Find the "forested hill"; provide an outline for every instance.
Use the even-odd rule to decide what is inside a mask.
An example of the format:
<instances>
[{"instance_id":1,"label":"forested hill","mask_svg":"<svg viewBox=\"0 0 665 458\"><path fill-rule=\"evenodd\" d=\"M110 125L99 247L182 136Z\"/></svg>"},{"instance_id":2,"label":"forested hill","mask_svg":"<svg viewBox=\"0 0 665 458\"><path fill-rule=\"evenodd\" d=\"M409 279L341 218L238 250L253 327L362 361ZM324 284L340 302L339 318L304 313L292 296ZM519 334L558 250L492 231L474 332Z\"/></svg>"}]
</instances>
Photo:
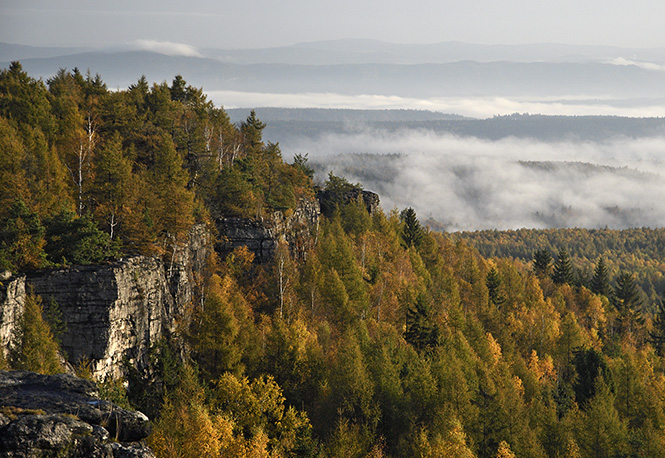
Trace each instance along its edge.
<instances>
[{"instance_id":1,"label":"forested hill","mask_svg":"<svg viewBox=\"0 0 665 458\"><path fill-rule=\"evenodd\" d=\"M665 457L665 305L652 314L645 311L630 271L610 287L611 269L597 267L589 288L582 284L564 250L554 262L542 249L536 264L517 259L484 257L468 243L424 228L412 207L387 213L367 207L358 196L361 187L331 173L324 184L326 214L303 231L305 255L295 257L286 240L278 240L273 257L260 263L244 245L225 255L212 253L194 280L197 285L171 339L151 342L150 369L143 374L128 360L124 379L99 381L101 396L124 408L133 407L149 414L153 428L147 442L158 457L322 457L592 458L634 456ZM3 280L30 270L84 264L93 272L96 264L136 254L159 257L168 265L193 223L205 224L214 234L216 218L245 218L260 226L273 216L297 213L300 202L313 202L316 190L306 156L286 164L277 145L263 141L264 124L254 112L237 126L199 90L177 76L169 83L150 84L144 77L124 90L110 91L100 77L62 70L46 82L30 77L17 62L0 72L0 264ZM28 293L13 343L0 354L0 368L61 372L57 334L69 318L57 314L58 306ZM616 232L616 244L656 257L661 245L645 234ZM89 361L78 361L77 374L90 377ZM31 412L2 408L2 418Z\"/></svg>"},{"instance_id":2,"label":"forested hill","mask_svg":"<svg viewBox=\"0 0 665 458\"><path fill-rule=\"evenodd\" d=\"M578 273L580 282L589 285L598 261L602 258L611 276L616 278L621 271L634 274L636 282L644 294L646 309L653 310L665 291L665 229L636 228L623 230L569 228L571 229L523 229L511 231L483 231L451 233L450 237L455 240L462 240L474 247L486 258L494 257L516 259L526 262L532 261L535 253L541 250L546 250L555 258L560 249L565 249Z\"/></svg>"}]
</instances>

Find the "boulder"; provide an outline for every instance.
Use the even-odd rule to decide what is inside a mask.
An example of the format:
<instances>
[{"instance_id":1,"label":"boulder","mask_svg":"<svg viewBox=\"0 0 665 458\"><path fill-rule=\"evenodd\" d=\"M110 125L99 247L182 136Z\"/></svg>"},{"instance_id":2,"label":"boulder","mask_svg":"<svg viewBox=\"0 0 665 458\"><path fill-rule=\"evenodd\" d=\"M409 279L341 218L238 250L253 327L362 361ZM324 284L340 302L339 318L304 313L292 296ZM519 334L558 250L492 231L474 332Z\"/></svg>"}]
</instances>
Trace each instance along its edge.
<instances>
[{"instance_id":1,"label":"boulder","mask_svg":"<svg viewBox=\"0 0 665 458\"><path fill-rule=\"evenodd\" d=\"M31 457L69 457L116 458L120 457L153 458L154 454L141 440L146 438L150 432L149 419L140 412L123 409L111 402L99 399L98 389L93 382L67 374L43 375L25 371L0 371L0 456L16 458Z\"/></svg>"}]
</instances>

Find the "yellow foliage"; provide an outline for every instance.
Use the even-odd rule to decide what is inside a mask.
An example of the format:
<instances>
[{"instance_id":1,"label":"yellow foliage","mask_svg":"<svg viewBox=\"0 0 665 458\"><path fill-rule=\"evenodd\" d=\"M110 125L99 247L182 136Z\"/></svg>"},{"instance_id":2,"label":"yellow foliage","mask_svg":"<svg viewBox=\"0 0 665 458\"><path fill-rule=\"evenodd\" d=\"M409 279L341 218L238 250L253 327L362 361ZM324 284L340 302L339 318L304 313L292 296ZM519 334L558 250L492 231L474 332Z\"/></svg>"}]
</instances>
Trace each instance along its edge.
<instances>
[{"instance_id":1,"label":"yellow foliage","mask_svg":"<svg viewBox=\"0 0 665 458\"><path fill-rule=\"evenodd\" d=\"M496 365L500 360L502 356L502 352L500 344L496 340L491 333L487 332L486 335L491 356L493 365Z\"/></svg>"},{"instance_id":2,"label":"yellow foliage","mask_svg":"<svg viewBox=\"0 0 665 458\"><path fill-rule=\"evenodd\" d=\"M497 453L496 458L516 458L516 456L511 450L509 444L505 441L501 441L499 445Z\"/></svg>"}]
</instances>

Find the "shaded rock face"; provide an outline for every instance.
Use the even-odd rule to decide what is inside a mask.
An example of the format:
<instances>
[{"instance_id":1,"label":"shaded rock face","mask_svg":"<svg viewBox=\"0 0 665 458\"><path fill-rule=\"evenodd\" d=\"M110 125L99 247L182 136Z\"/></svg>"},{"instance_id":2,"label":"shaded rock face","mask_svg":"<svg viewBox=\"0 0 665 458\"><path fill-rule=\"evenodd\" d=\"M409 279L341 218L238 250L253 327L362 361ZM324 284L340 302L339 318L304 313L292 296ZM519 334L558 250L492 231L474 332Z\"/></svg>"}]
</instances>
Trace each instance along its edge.
<instances>
[{"instance_id":1,"label":"shaded rock face","mask_svg":"<svg viewBox=\"0 0 665 458\"><path fill-rule=\"evenodd\" d=\"M147 437L150 432L149 420L140 412L125 410L107 401L101 400L96 385L89 381L65 374L47 376L25 371L0 371L0 456L17 458L38 457L82 457L119 458L124 457L151 458L155 456L150 449L139 441Z\"/></svg>"},{"instance_id":2,"label":"shaded rock face","mask_svg":"<svg viewBox=\"0 0 665 458\"><path fill-rule=\"evenodd\" d=\"M172 331L175 324L174 318L185 305L176 303L171 293L163 263L156 258L137 257L107 265L80 266L31 274L27 280L35 294L41 296L45 307L53 306L51 300L56 303L65 325L65 331L60 335L61 347L69 362L75 365L85 361L89 362L94 376L103 379L110 376L116 378L122 375L123 360L127 360L130 364L140 366L147 363L147 352L151 344Z\"/></svg>"},{"instance_id":3,"label":"shaded rock face","mask_svg":"<svg viewBox=\"0 0 665 458\"><path fill-rule=\"evenodd\" d=\"M302 199L293 213L287 214L280 212L275 212L269 220L258 221L248 218L229 217L217 219L217 226L221 240L217 247L218 251L223 258L237 247L246 246L254 255L256 262L261 263L269 262L273 259L280 239L285 240L289 245L292 255L298 258L302 258L312 240L311 234L318 226L320 211L318 201L311 199Z\"/></svg>"},{"instance_id":4,"label":"shaded rock face","mask_svg":"<svg viewBox=\"0 0 665 458\"><path fill-rule=\"evenodd\" d=\"M42 297L44 308L57 307L65 328L59 337L62 349L69 363L76 365L84 361L89 363L94 376L99 379L122 377L126 361L141 371L148 367L150 346L175 332L177 322L184 314L195 292L195 272L202 268L213 249L212 237L204 226L195 226L190 233L189 243L178 248L167 262L151 257L139 256L107 264L82 266L33 272L24 277L4 281L0 293L0 333L5 350L11 343L17 320L22 314L26 290Z\"/></svg>"}]
</instances>

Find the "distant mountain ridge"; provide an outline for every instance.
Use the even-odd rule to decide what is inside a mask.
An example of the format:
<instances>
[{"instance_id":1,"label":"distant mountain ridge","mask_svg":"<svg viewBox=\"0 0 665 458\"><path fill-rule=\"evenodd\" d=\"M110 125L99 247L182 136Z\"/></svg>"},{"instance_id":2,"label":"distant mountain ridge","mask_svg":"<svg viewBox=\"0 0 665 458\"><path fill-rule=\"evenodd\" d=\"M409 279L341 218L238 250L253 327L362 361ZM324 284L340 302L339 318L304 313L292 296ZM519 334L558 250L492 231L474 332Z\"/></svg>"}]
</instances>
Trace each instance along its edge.
<instances>
[{"instance_id":1,"label":"distant mountain ridge","mask_svg":"<svg viewBox=\"0 0 665 458\"><path fill-rule=\"evenodd\" d=\"M89 52L64 56L22 59L21 64L30 74L44 78L50 77L61 68L78 68L84 73L89 69L93 74L100 73L109 87L127 87L144 75L152 82L169 81L179 73L192 85L203 87L206 92L223 91L288 94L303 93L329 93L353 95L374 94L416 98L447 97L583 97L646 98L659 97L665 94L665 76L662 72L631 65L616 65L592 62L584 63L530 62L526 63L461 61L452 63L432 64L350 64L328 65L254 64L234 64L208 58L173 56L144 51L126 51L122 52ZM8 67L10 61L0 62L0 67Z\"/></svg>"},{"instance_id":2,"label":"distant mountain ridge","mask_svg":"<svg viewBox=\"0 0 665 458\"><path fill-rule=\"evenodd\" d=\"M47 78L62 68L75 68L103 75L109 87L126 87L143 75L154 82L169 81L178 73L189 82L208 91L232 91L270 93L300 93L377 94L407 97L504 96L562 97L579 96L626 98L650 98L665 95L665 79L661 69L665 68L665 48L645 49L630 49L596 46L578 46L551 44L517 45L482 45L454 42L430 44L396 44L370 40L340 40L324 42L302 43L286 47L259 49L200 49L201 57L169 55L140 49L139 44L103 49L34 47L0 43L0 67L7 67L11 61L19 60L30 74Z\"/></svg>"}]
</instances>

